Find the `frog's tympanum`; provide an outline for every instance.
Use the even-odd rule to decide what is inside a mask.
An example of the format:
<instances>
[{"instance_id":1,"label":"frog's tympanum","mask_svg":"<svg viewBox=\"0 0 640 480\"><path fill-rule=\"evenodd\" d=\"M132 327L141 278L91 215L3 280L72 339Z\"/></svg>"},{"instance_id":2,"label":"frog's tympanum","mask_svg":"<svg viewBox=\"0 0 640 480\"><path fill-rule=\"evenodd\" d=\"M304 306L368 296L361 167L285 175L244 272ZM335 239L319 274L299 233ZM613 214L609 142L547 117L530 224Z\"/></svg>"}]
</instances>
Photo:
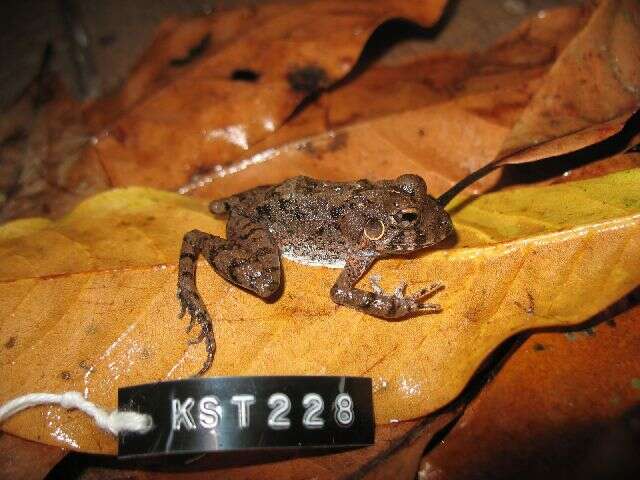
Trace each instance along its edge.
<instances>
[{"instance_id":1,"label":"frog's tympanum","mask_svg":"<svg viewBox=\"0 0 640 480\"><path fill-rule=\"evenodd\" d=\"M215 349L211 319L195 286L196 259L201 253L215 271L228 281L265 299L275 296L280 289L282 277L280 256L309 265L343 268L330 292L333 302L386 319L396 319L422 312L439 312L440 306L422 301L443 286L439 283L434 283L411 295L405 295L405 283L400 284L392 294L385 294L379 284L379 278L372 278L372 292L354 287L377 258L407 254L435 244L446 238L453 230L449 216L428 192L424 180L418 176L406 174L392 180L373 182L366 180L342 183L295 177L275 186L263 186L211 203L210 210L217 215L228 215L226 239L193 229L184 236L179 264L178 295L182 309L181 317L187 309L191 315L190 330L197 321L202 330L195 342L206 342L208 357L200 372L204 373L212 365Z\"/></svg>"}]
</instances>

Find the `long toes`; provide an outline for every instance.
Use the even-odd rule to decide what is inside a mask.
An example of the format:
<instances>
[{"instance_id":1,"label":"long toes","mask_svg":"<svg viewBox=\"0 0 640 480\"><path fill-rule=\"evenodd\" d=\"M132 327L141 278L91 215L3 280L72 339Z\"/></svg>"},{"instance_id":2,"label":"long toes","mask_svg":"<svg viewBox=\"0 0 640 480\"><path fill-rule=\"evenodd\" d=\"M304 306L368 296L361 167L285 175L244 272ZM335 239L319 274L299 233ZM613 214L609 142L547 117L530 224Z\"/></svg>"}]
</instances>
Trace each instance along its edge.
<instances>
[{"instance_id":1,"label":"long toes","mask_svg":"<svg viewBox=\"0 0 640 480\"><path fill-rule=\"evenodd\" d=\"M407 285L407 283L405 282L400 282L396 287L394 291L394 296L398 298L404 298Z\"/></svg>"},{"instance_id":2,"label":"long toes","mask_svg":"<svg viewBox=\"0 0 640 480\"><path fill-rule=\"evenodd\" d=\"M381 276L379 274L375 274L370 276L370 284L372 289L374 293L379 294L384 294L384 291L380 284L381 280Z\"/></svg>"},{"instance_id":3,"label":"long toes","mask_svg":"<svg viewBox=\"0 0 640 480\"><path fill-rule=\"evenodd\" d=\"M417 293L413 296L417 299L420 299L432 294L444 288L444 284L443 284L439 282L435 282L430 285L422 289Z\"/></svg>"},{"instance_id":4,"label":"long toes","mask_svg":"<svg viewBox=\"0 0 640 480\"><path fill-rule=\"evenodd\" d=\"M201 376L209 370L213 362L214 357L216 349L215 339L211 335L207 335L205 338L207 354L207 358L199 372L198 371L197 376Z\"/></svg>"},{"instance_id":5,"label":"long toes","mask_svg":"<svg viewBox=\"0 0 640 480\"><path fill-rule=\"evenodd\" d=\"M188 325L186 329L186 333L190 333L194 326L196 322L196 319L194 315L190 315L190 320Z\"/></svg>"},{"instance_id":6,"label":"long toes","mask_svg":"<svg viewBox=\"0 0 640 480\"><path fill-rule=\"evenodd\" d=\"M419 304L418 307L419 311L429 313L438 313L442 311L442 307L438 304L425 303L423 304Z\"/></svg>"}]
</instances>

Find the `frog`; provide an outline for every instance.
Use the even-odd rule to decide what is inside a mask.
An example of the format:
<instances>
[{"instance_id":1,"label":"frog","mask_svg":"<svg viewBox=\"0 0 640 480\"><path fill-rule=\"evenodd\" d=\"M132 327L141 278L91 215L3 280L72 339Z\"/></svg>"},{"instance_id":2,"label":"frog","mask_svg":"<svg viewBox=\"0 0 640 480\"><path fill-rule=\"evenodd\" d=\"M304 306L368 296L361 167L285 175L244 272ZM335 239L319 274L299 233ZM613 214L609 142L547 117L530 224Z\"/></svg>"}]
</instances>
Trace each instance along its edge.
<instances>
[{"instance_id":1,"label":"frog","mask_svg":"<svg viewBox=\"0 0 640 480\"><path fill-rule=\"evenodd\" d=\"M385 320L398 320L424 313L436 313L442 311L440 305L425 301L445 286L440 282L433 282L412 294L406 294L407 283L403 281L391 293L384 292L378 275L370 276L371 292L355 286L378 259L411 254L442 242L454 232L450 216L434 197L428 193L425 180L416 174L403 174L394 179L373 181L365 179L343 182L316 179L304 176L290 178L279 184L261 186L209 203L209 211L216 216L227 219L225 238L198 230L191 230L184 235L179 258L177 295L180 303L180 319L188 310L190 317L187 333L198 323L201 332L190 343L205 342L207 357L197 375L203 375L212 365L216 349L211 318L196 286L196 265L200 255L225 280L267 301L273 301L281 291L283 281L282 258L307 265L342 269L328 294L335 304L360 311Z\"/></svg>"}]
</instances>

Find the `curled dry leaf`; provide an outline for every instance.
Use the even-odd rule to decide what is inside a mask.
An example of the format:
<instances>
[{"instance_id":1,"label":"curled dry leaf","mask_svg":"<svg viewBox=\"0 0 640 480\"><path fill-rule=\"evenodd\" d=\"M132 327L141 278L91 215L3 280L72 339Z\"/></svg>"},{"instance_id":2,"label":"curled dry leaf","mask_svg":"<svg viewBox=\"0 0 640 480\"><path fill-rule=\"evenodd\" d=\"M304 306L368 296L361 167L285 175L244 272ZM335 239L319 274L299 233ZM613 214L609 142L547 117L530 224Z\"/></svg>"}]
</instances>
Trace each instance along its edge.
<instances>
[{"instance_id":1,"label":"curled dry leaf","mask_svg":"<svg viewBox=\"0 0 640 480\"><path fill-rule=\"evenodd\" d=\"M585 26L561 54L540 88L506 139L498 156L498 164L527 162L576 150L607 138L620 131L626 122L640 107L640 3L635 0L605 0L600 3Z\"/></svg>"},{"instance_id":2,"label":"curled dry leaf","mask_svg":"<svg viewBox=\"0 0 640 480\"><path fill-rule=\"evenodd\" d=\"M286 281L282 297L271 305L223 281L203 264L199 270L198 285L214 321L219 348L211 375L294 374L348 374L373 376L375 383L375 408L377 422L420 417L450 402L461 390L488 353L512 333L531 328L580 323L617 299L640 283L640 170L635 169L581 182L500 192L451 206L458 236L453 246L407 259L395 258L376 263L372 273L381 274L386 289L406 278L410 291L435 279L448 285L437 297L445 309L441 314L415 317L401 322L388 322L333 304L327 294L337 275L336 270L301 266L285 260ZM0 401L30 391L81 390L97 403L114 408L117 386L189 376L199 369L204 353L202 346L187 346L186 322L176 319L176 263L182 234L193 227L224 236L224 222L210 217L204 204L182 196L146 189L135 188L105 192L83 203L61 221L31 219L13 222L0 229L0 291L1 341L4 347L0 371L4 384ZM113 452L115 442L98 431L82 415L52 407L22 413L5 423L2 428L29 438L82 450Z\"/></svg>"}]
</instances>

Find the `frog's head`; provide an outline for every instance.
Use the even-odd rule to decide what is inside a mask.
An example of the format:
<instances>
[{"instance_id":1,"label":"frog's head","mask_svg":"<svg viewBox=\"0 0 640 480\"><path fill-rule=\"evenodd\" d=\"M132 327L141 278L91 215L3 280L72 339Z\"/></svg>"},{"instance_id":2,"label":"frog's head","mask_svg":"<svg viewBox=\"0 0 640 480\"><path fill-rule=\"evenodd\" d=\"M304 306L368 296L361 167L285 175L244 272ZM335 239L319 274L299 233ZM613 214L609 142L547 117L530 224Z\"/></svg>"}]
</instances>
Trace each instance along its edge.
<instances>
[{"instance_id":1,"label":"frog's head","mask_svg":"<svg viewBox=\"0 0 640 480\"><path fill-rule=\"evenodd\" d=\"M378 182L379 187L372 191L376 198L373 203L376 207L376 211L369 211L364 224L363 239L380 254L400 254L416 251L438 243L450 235L453 231L452 223L448 214L427 191L426 183L422 178L416 175L407 174L399 177L395 180Z\"/></svg>"}]
</instances>

